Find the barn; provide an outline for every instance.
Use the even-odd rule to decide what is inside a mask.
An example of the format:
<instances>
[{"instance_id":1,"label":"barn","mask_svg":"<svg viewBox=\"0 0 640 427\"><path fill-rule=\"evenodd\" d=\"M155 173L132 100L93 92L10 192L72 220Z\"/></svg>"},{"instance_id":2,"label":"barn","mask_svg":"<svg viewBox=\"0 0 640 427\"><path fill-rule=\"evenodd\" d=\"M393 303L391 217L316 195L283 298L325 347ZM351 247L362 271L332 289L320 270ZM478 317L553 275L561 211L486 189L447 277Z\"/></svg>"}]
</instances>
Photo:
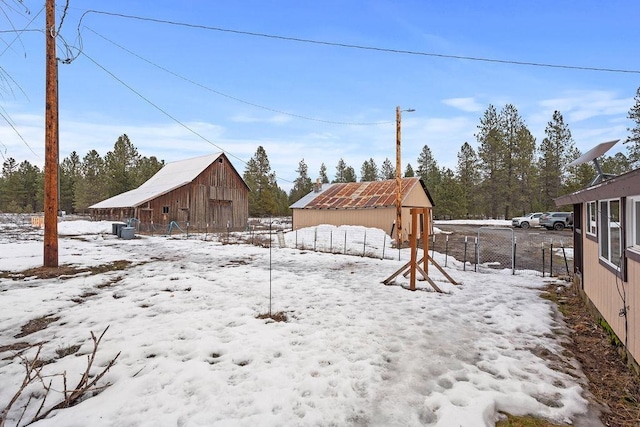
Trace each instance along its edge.
<instances>
[{"instance_id":1,"label":"barn","mask_svg":"<svg viewBox=\"0 0 640 427\"><path fill-rule=\"evenodd\" d=\"M392 235L397 213L396 209L397 191L396 179L380 181L322 184L316 184L313 191L302 198L291 206L293 226L293 230L323 224L336 225L357 225L381 229ZM402 225L404 239L410 232L410 208L419 207L434 207L434 202L423 181L416 177L401 179Z\"/></svg>"},{"instance_id":2,"label":"barn","mask_svg":"<svg viewBox=\"0 0 640 427\"><path fill-rule=\"evenodd\" d=\"M137 188L102 201L89 207L93 219L98 220L125 221L133 217L139 221L140 231L164 230L173 222L180 227L188 226L192 229L201 230L241 230L246 228L248 219L248 187L224 153L214 153L207 155L168 163L147 181Z\"/></svg>"}]
</instances>

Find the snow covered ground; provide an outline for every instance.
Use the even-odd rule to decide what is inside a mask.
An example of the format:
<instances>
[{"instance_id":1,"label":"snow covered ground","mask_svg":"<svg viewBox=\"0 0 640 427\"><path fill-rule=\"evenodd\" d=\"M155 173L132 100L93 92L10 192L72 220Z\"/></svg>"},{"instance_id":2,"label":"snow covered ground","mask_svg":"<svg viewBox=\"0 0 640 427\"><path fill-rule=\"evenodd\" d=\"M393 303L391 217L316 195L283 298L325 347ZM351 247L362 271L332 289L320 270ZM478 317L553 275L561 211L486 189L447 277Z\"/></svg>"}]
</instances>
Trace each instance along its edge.
<instances>
[{"instance_id":1,"label":"snow covered ground","mask_svg":"<svg viewBox=\"0 0 640 427\"><path fill-rule=\"evenodd\" d=\"M0 279L0 347L23 341L34 343L46 341L40 358L56 360L44 367L43 373L52 375L66 371L69 384L75 384L86 366L86 356L92 349L90 334L109 328L98 351L96 372L118 353L122 353L100 384L111 383L105 390L73 407L56 411L35 426L450 426L477 427L493 426L500 412L537 415L558 422L570 422L588 411L579 373L562 354L561 340L566 339L567 329L555 318L553 305L539 296L545 281L537 272L513 276L509 270L481 274L462 270L462 265L449 259L447 271L461 285L453 286L433 267L428 272L445 294L434 293L425 281L417 293L402 288L409 282L401 276L392 287L380 283L409 260L409 250L402 250L401 260L379 259L282 248L276 243L269 248L246 245L228 245L196 238L139 237L124 241L111 234L111 222L66 221L59 224L59 264L90 267L121 260L132 261L130 268L96 274L86 273L51 279ZM0 232L0 271L16 272L42 265L43 241L6 238ZM25 369L11 350L0 353L0 411L19 388ZM49 315L59 317L45 329L21 338L14 338L29 320ZM270 311L287 313L287 323L256 318ZM28 395L24 394L11 413L7 425L13 426ZM77 354L58 358L55 350L81 345ZM53 376L53 390L62 390L61 377ZM54 404L60 397L52 390L46 404ZM35 407L28 410L22 423L32 415Z\"/></svg>"}]
</instances>

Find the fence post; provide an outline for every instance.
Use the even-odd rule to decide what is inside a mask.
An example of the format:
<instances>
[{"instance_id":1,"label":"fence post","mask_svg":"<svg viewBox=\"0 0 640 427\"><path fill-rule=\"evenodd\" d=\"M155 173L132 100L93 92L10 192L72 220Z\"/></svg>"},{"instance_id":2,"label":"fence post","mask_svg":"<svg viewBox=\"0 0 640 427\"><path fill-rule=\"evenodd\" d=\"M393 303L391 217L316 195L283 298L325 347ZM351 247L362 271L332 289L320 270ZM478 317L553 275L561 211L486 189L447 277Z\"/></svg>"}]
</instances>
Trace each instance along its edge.
<instances>
[{"instance_id":1,"label":"fence post","mask_svg":"<svg viewBox=\"0 0 640 427\"><path fill-rule=\"evenodd\" d=\"M548 277L553 277L553 240L551 240L550 245L550 250L549 254L550 262L550 268L549 272L550 276Z\"/></svg>"},{"instance_id":2,"label":"fence post","mask_svg":"<svg viewBox=\"0 0 640 427\"><path fill-rule=\"evenodd\" d=\"M567 275L568 276L570 276L570 274L567 259L564 244L563 242L562 245L561 244L564 259Z\"/></svg>"},{"instance_id":3,"label":"fence post","mask_svg":"<svg viewBox=\"0 0 640 427\"><path fill-rule=\"evenodd\" d=\"M316 251L317 235L317 226L314 230L314 237L313 248L314 252Z\"/></svg>"},{"instance_id":4,"label":"fence post","mask_svg":"<svg viewBox=\"0 0 640 427\"><path fill-rule=\"evenodd\" d=\"M477 272L478 260L479 255L478 244L478 239L476 235L475 239L474 248L474 272Z\"/></svg>"},{"instance_id":5,"label":"fence post","mask_svg":"<svg viewBox=\"0 0 640 427\"><path fill-rule=\"evenodd\" d=\"M449 235L446 235L445 242L445 261L444 266L447 267L448 255L448 251Z\"/></svg>"},{"instance_id":6,"label":"fence post","mask_svg":"<svg viewBox=\"0 0 640 427\"><path fill-rule=\"evenodd\" d=\"M513 246L512 263L512 275L515 275L516 261L516 253L517 241L517 237L514 236Z\"/></svg>"},{"instance_id":7,"label":"fence post","mask_svg":"<svg viewBox=\"0 0 640 427\"><path fill-rule=\"evenodd\" d=\"M344 253L346 256L347 252L347 232L345 229L344 242Z\"/></svg>"},{"instance_id":8,"label":"fence post","mask_svg":"<svg viewBox=\"0 0 640 427\"><path fill-rule=\"evenodd\" d=\"M331 228L330 233L330 253L333 253L332 244L332 234L333 230Z\"/></svg>"},{"instance_id":9,"label":"fence post","mask_svg":"<svg viewBox=\"0 0 640 427\"><path fill-rule=\"evenodd\" d=\"M467 251L467 248L468 240L467 236L465 236L464 241L464 247L463 266L463 271L466 271Z\"/></svg>"},{"instance_id":10,"label":"fence post","mask_svg":"<svg viewBox=\"0 0 640 427\"><path fill-rule=\"evenodd\" d=\"M544 279L545 275L545 253L544 242L541 243L542 253L542 276Z\"/></svg>"},{"instance_id":11,"label":"fence post","mask_svg":"<svg viewBox=\"0 0 640 427\"><path fill-rule=\"evenodd\" d=\"M383 237L383 241L382 254L382 258L380 259L384 260L386 244L386 232Z\"/></svg>"},{"instance_id":12,"label":"fence post","mask_svg":"<svg viewBox=\"0 0 640 427\"><path fill-rule=\"evenodd\" d=\"M364 257L366 252L366 228L364 232L363 245L363 250L362 257Z\"/></svg>"}]
</instances>

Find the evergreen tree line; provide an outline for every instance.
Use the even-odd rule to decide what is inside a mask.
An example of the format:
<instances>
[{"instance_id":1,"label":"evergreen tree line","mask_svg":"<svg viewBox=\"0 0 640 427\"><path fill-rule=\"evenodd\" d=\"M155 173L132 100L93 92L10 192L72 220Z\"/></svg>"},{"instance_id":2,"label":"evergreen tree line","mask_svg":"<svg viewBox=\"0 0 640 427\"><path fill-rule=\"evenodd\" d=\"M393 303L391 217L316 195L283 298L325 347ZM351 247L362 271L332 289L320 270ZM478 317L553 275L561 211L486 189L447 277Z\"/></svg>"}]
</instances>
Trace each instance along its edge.
<instances>
[{"instance_id":1,"label":"evergreen tree line","mask_svg":"<svg viewBox=\"0 0 640 427\"><path fill-rule=\"evenodd\" d=\"M102 158L96 150L91 150L82 158L74 151L59 164L59 209L68 213L85 213L88 207L107 198L138 187L156 173L165 163L154 157L142 157L125 133L117 139L112 150ZM42 212L44 201L44 171L26 161L18 163L12 158L7 158L3 163L0 179L0 212L25 213Z\"/></svg>"},{"instance_id":2,"label":"evergreen tree line","mask_svg":"<svg viewBox=\"0 0 640 427\"><path fill-rule=\"evenodd\" d=\"M581 155L560 112L556 110L545 128L544 139L538 144L515 107L509 103L499 111L490 104L480 119L476 135L478 151L465 141L458 151L456 169L439 166L428 145L424 145L414 165L407 163L402 176L422 178L435 202L434 216L455 218L474 217L508 218L534 211L555 210L553 198L587 187L596 173L591 163L568 167L569 163ZM117 139L112 150L102 157L93 149L81 159L75 151L61 161L59 172L60 209L69 213L84 213L89 206L107 198L138 187L165 165L155 157L142 157L125 133ZM271 169L266 151L260 146L253 157L247 162L243 177L249 188L249 216L288 215L290 205L312 191L314 182L303 158L296 169L297 176L289 193L278 187L276 174ZM44 174L42 170L26 161L18 163L11 157L4 161L0 178L0 212L30 213L43 211ZM604 156L600 163L604 172L618 175L640 167L640 88L637 89L634 105L627 116L634 124L626 141L627 154L619 153L612 156ZM396 178L395 166L387 157L380 166L371 158L364 161L360 169L360 181L374 181ZM326 165L322 163L317 176L322 183L356 182L358 177L354 168L340 158L335 168L334 178L330 182Z\"/></svg>"},{"instance_id":3,"label":"evergreen tree line","mask_svg":"<svg viewBox=\"0 0 640 427\"><path fill-rule=\"evenodd\" d=\"M584 188L592 182L596 172L591 162L571 167L567 166L582 154L576 147L569 128L559 111L555 111L545 130L544 139L538 144L514 105L507 104L499 111L490 104L481 118L475 135L478 145L477 151L465 141L458 152L455 170L439 166L428 145L424 145L417 159L415 170L410 162L402 173L404 177L421 177L436 204L434 215L440 218L467 218L471 217L510 218L530 212L556 210L554 198ZM314 181L309 175L308 167L303 158L298 165L297 176L288 195L277 186L275 173L271 171L264 147L260 147L247 166L243 177L251 189L249 208L251 216L286 215L289 206L313 190ZM601 169L607 173L618 175L640 167L640 88L637 89L634 106L630 110L628 116L634 123L626 140L627 155L620 153L600 159ZM363 163L360 169L360 182L396 178L395 167L387 157L379 167L371 157ZM340 159L336 165L334 179L329 181L326 164L322 163L317 176L322 183L357 182L356 170Z\"/></svg>"}]
</instances>

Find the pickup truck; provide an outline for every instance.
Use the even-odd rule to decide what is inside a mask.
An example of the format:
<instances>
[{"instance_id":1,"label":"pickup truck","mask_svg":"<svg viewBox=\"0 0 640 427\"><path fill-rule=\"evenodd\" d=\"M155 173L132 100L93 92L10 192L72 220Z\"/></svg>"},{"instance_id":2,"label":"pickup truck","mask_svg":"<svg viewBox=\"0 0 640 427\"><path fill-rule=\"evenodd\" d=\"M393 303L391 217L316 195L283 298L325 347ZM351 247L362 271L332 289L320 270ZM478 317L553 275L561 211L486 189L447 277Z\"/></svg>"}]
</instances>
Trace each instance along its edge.
<instances>
[{"instance_id":1,"label":"pickup truck","mask_svg":"<svg viewBox=\"0 0 640 427\"><path fill-rule=\"evenodd\" d=\"M553 229L558 231L562 230L566 227L573 227L573 212L546 212L541 216L539 221L540 225L548 229L549 230Z\"/></svg>"},{"instance_id":2,"label":"pickup truck","mask_svg":"<svg viewBox=\"0 0 640 427\"><path fill-rule=\"evenodd\" d=\"M525 229L535 226L535 227L539 226L539 219L543 214L543 212L538 212L534 213L530 213L522 217L516 217L512 218L512 227L519 227Z\"/></svg>"}]
</instances>

